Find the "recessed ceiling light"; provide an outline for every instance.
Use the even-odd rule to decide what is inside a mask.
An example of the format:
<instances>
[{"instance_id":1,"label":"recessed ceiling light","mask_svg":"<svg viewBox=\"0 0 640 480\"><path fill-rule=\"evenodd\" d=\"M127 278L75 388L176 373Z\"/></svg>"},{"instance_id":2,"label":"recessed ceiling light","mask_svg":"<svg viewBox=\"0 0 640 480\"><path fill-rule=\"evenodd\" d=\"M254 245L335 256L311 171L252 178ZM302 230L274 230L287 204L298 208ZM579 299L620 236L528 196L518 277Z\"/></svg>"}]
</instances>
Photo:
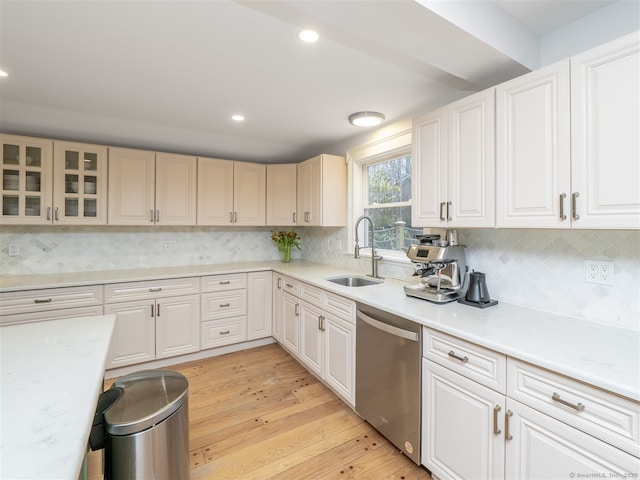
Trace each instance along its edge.
<instances>
[{"instance_id":1,"label":"recessed ceiling light","mask_svg":"<svg viewBox=\"0 0 640 480\"><path fill-rule=\"evenodd\" d=\"M237 122L241 122L245 120L245 118L244 116L239 114L236 114L231 117L232 119L233 120Z\"/></svg>"},{"instance_id":2,"label":"recessed ceiling light","mask_svg":"<svg viewBox=\"0 0 640 480\"><path fill-rule=\"evenodd\" d=\"M302 30L299 34L299 36L300 40L306 43L313 43L317 42L319 38L319 34L316 31L307 29L308 30Z\"/></svg>"},{"instance_id":3,"label":"recessed ceiling light","mask_svg":"<svg viewBox=\"0 0 640 480\"><path fill-rule=\"evenodd\" d=\"M348 118L349 122L353 125L366 127L379 125L383 121L385 120L385 116L381 113L368 111L364 111L351 114Z\"/></svg>"},{"instance_id":4,"label":"recessed ceiling light","mask_svg":"<svg viewBox=\"0 0 640 480\"><path fill-rule=\"evenodd\" d=\"M4 71L0 70L0 77L8 77L8 73Z\"/></svg>"}]
</instances>

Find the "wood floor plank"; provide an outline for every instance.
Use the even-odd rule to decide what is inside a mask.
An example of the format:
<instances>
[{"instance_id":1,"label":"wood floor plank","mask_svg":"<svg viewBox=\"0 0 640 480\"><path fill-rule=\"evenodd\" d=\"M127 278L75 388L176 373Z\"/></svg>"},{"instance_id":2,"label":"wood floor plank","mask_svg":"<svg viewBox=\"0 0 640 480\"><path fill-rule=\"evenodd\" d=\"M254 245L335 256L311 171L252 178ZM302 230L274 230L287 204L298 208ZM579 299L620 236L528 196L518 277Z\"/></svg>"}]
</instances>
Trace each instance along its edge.
<instances>
[{"instance_id":1,"label":"wood floor plank","mask_svg":"<svg viewBox=\"0 0 640 480\"><path fill-rule=\"evenodd\" d=\"M183 374L189 381L190 474L192 479L275 480L342 479L371 480L430 480L428 472L417 466L362 419L329 389L277 344L256 348L168 367ZM102 464L96 460L101 451L90 454L89 480L101 480ZM114 380L110 379L104 382L107 389Z\"/></svg>"}]
</instances>

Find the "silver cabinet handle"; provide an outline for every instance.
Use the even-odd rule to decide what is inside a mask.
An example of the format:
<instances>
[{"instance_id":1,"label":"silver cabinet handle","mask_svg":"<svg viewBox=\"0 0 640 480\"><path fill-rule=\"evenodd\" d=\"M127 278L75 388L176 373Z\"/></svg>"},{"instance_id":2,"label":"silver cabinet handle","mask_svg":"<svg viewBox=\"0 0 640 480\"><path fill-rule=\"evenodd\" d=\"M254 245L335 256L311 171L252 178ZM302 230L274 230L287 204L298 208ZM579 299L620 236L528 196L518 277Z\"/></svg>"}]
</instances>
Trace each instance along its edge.
<instances>
[{"instance_id":1,"label":"silver cabinet handle","mask_svg":"<svg viewBox=\"0 0 640 480\"><path fill-rule=\"evenodd\" d=\"M292 217L292 221L295 225L296 221L296 214L297 213L293 212Z\"/></svg>"},{"instance_id":2,"label":"silver cabinet handle","mask_svg":"<svg viewBox=\"0 0 640 480\"><path fill-rule=\"evenodd\" d=\"M219 281L219 284L222 285L226 285L230 284L230 281L226 280L228 281Z\"/></svg>"},{"instance_id":3,"label":"silver cabinet handle","mask_svg":"<svg viewBox=\"0 0 640 480\"><path fill-rule=\"evenodd\" d=\"M559 197L559 216L560 220L564 221L567 217L564 213L564 201L566 197L566 193L562 193Z\"/></svg>"},{"instance_id":4,"label":"silver cabinet handle","mask_svg":"<svg viewBox=\"0 0 640 480\"><path fill-rule=\"evenodd\" d=\"M278 289L282 289L282 277L279 277L277 280L277 287Z\"/></svg>"},{"instance_id":5,"label":"silver cabinet handle","mask_svg":"<svg viewBox=\"0 0 640 480\"><path fill-rule=\"evenodd\" d=\"M225 331L221 331L220 330L219 335L226 335L230 333L230 330L226 330Z\"/></svg>"},{"instance_id":6,"label":"silver cabinet handle","mask_svg":"<svg viewBox=\"0 0 640 480\"><path fill-rule=\"evenodd\" d=\"M439 219L442 221L446 220L445 219L443 211L444 210L445 202L440 202L440 208Z\"/></svg>"},{"instance_id":7,"label":"silver cabinet handle","mask_svg":"<svg viewBox=\"0 0 640 480\"><path fill-rule=\"evenodd\" d=\"M52 298L48 298L46 299L34 299L34 303L37 304L51 303L52 302Z\"/></svg>"},{"instance_id":8,"label":"silver cabinet handle","mask_svg":"<svg viewBox=\"0 0 640 480\"><path fill-rule=\"evenodd\" d=\"M162 291L162 287L152 287L147 289L149 290L147 291L152 292L158 292Z\"/></svg>"},{"instance_id":9,"label":"silver cabinet handle","mask_svg":"<svg viewBox=\"0 0 640 480\"><path fill-rule=\"evenodd\" d=\"M234 219L233 221L233 212L230 212L230 223L233 223Z\"/></svg>"},{"instance_id":10,"label":"silver cabinet handle","mask_svg":"<svg viewBox=\"0 0 640 480\"><path fill-rule=\"evenodd\" d=\"M154 306L152 303L150 306L150 311L151 317L154 317Z\"/></svg>"},{"instance_id":11,"label":"silver cabinet handle","mask_svg":"<svg viewBox=\"0 0 640 480\"><path fill-rule=\"evenodd\" d=\"M223 304L219 304L219 307L222 308L230 307L230 303L227 303Z\"/></svg>"},{"instance_id":12,"label":"silver cabinet handle","mask_svg":"<svg viewBox=\"0 0 640 480\"><path fill-rule=\"evenodd\" d=\"M446 204L446 215L447 221L451 221L452 219L452 217L450 215L450 209L452 205L452 202L450 201L449 200Z\"/></svg>"},{"instance_id":13,"label":"silver cabinet handle","mask_svg":"<svg viewBox=\"0 0 640 480\"><path fill-rule=\"evenodd\" d=\"M51 220L51 207L47 207L46 220Z\"/></svg>"},{"instance_id":14,"label":"silver cabinet handle","mask_svg":"<svg viewBox=\"0 0 640 480\"><path fill-rule=\"evenodd\" d=\"M60 208L56 207L54 209L54 219L55 221L59 221L59 209Z\"/></svg>"},{"instance_id":15,"label":"silver cabinet handle","mask_svg":"<svg viewBox=\"0 0 640 480\"><path fill-rule=\"evenodd\" d=\"M234 212L234 223L237 223L237 212Z\"/></svg>"},{"instance_id":16,"label":"silver cabinet handle","mask_svg":"<svg viewBox=\"0 0 640 480\"><path fill-rule=\"evenodd\" d=\"M324 323L325 317L321 315L319 315L318 318L318 329L321 331L325 331Z\"/></svg>"},{"instance_id":17,"label":"silver cabinet handle","mask_svg":"<svg viewBox=\"0 0 640 480\"><path fill-rule=\"evenodd\" d=\"M579 412L584 411L585 407L585 405L579 402L576 404L574 404L563 399L559 397L561 396L556 392L553 392L551 399L555 401L571 408L574 409Z\"/></svg>"},{"instance_id":18,"label":"silver cabinet handle","mask_svg":"<svg viewBox=\"0 0 640 480\"><path fill-rule=\"evenodd\" d=\"M457 360L463 363L463 364L467 363L469 359L468 358L467 356L461 357L458 355L457 355L453 350L448 352L448 356Z\"/></svg>"},{"instance_id":19,"label":"silver cabinet handle","mask_svg":"<svg viewBox=\"0 0 640 480\"><path fill-rule=\"evenodd\" d=\"M493 410L493 433L498 436L501 432L501 431L498 427L498 414L502 408L498 405L496 405Z\"/></svg>"},{"instance_id":20,"label":"silver cabinet handle","mask_svg":"<svg viewBox=\"0 0 640 480\"><path fill-rule=\"evenodd\" d=\"M505 414L505 440L509 441L513 439L513 438L509 431L509 420L513 413L511 410L507 410Z\"/></svg>"},{"instance_id":21,"label":"silver cabinet handle","mask_svg":"<svg viewBox=\"0 0 640 480\"><path fill-rule=\"evenodd\" d=\"M154 223L154 210L150 210L150 222Z\"/></svg>"},{"instance_id":22,"label":"silver cabinet handle","mask_svg":"<svg viewBox=\"0 0 640 480\"><path fill-rule=\"evenodd\" d=\"M295 307L294 312L296 316L299 316L299 304L295 304Z\"/></svg>"},{"instance_id":23,"label":"silver cabinet handle","mask_svg":"<svg viewBox=\"0 0 640 480\"><path fill-rule=\"evenodd\" d=\"M290 283L287 282L286 285L288 288L293 288L294 286Z\"/></svg>"},{"instance_id":24,"label":"silver cabinet handle","mask_svg":"<svg viewBox=\"0 0 640 480\"><path fill-rule=\"evenodd\" d=\"M159 210L156 210L156 212L155 221L158 222L160 221L160 217Z\"/></svg>"},{"instance_id":25,"label":"silver cabinet handle","mask_svg":"<svg viewBox=\"0 0 640 480\"><path fill-rule=\"evenodd\" d=\"M156 316L159 317L160 317L160 304L157 304L156 311Z\"/></svg>"},{"instance_id":26,"label":"silver cabinet handle","mask_svg":"<svg viewBox=\"0 0 640 480\"><path fill-rule=\"evenodd\" d=\"M573 192L572 195L571 209L571 213L573 220L577 220L581 217L577 214L577 209L576 205L577 203L577 199L579 196L579 192Z\"/></svg>"}]
</instances>

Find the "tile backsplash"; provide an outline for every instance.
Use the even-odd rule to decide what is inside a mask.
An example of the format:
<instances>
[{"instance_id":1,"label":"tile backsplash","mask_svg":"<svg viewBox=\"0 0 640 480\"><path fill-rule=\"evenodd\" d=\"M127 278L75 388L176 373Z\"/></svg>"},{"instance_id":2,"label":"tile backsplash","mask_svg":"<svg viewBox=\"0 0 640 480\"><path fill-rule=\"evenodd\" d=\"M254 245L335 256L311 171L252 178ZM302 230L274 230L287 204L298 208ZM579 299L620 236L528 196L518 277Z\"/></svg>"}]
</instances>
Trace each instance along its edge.
<instances>
[{"instance_id":1,"label":"tile backsplash","mask_svg":"<svg viewBox=\"0 0 640 480\"><path fill-rule=\"evenodd\" d=\"M640 231L583 230L518 230L469 229L459 231L459 241L468 246L468 263L471 269L485 273L490 294L499 301L572 316L640 331ZM9 226L0 230L0 263L2 275L13 275L154 267L248 261L279 260L279 255L270 237L270 227L27 227ZM302 253L294 249L293 257L334 265L367 273L370 263L365 259L354 259L347 244L347 230L343 228L296 228L302 237ZM586 259L611 261L614 265L614 286L585 283L585 263ZM382 275L410 282L416 281L411 264L383 261L380 266ZM9 256L9 245L16 245L20 250L20 256ZM166 241L175 242L176 250L165 250Z\"/></svg>"}]
</instances>

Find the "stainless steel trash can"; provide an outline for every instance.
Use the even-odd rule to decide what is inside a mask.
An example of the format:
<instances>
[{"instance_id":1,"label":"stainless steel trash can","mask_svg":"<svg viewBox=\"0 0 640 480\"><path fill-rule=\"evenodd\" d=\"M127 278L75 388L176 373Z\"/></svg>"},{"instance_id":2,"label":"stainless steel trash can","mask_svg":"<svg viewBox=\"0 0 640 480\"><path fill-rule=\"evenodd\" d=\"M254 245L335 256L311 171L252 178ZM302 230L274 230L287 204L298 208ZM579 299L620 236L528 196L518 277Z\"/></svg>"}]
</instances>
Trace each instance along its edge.
<instances>
[{"instance_id":1,"label":"stainless steel trash can","mask_svg":"<svg viewBox=\"0 0 640 480\"><path fill-rule=\"evenodd\" d=\"M122 388L122 395L104 415L105 426L107 434L105 452L105 479L112 480L139 479L164 479L177 480L189 478L188 394L188 381L182 374L168 370L145 370L118 378L112 387Z\"/></svg>"}]
</instances>

